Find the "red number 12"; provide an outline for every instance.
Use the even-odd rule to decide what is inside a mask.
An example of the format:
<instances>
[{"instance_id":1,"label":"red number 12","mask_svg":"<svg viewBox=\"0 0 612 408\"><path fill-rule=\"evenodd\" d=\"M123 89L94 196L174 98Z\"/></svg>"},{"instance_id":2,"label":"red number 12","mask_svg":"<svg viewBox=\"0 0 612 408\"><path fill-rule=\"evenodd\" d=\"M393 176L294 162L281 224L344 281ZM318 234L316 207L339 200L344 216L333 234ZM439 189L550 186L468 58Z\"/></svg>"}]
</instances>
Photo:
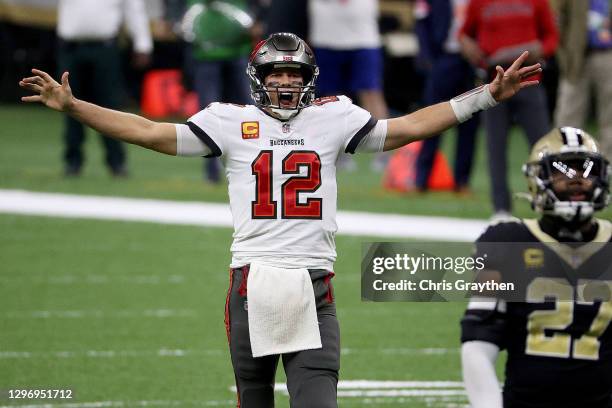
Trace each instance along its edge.
<instances>
[{"instance_id":1,"label":"red number 12","mask_svg":"<svg viewBox=\"0 0 612 408\"><path fill-rule=\"evenodd\" d=\"M301 166L306 166L308 170L306 175L290 177L281 187L281 198L282 202L281 219L322 219L322 198L308 198L305 203L299 203L299 193L313 193L321 186L321 163L319 155L313 151L292 151L282 161L282 174L299 174ZM273 150L263 150L251 164L252 173L256 178L256 197L252 204L252 219L277 219L277 202L272 200L273 172Z\"/></svg>"}]
</instances>

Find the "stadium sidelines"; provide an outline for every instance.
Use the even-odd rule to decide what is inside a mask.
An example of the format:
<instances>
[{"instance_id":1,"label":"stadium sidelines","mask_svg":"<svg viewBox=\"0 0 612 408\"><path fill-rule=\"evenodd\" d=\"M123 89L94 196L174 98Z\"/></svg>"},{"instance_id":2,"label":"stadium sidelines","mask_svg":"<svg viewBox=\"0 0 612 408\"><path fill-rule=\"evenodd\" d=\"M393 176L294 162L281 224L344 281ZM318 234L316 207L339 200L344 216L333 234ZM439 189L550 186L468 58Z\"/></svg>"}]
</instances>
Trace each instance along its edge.
<instances>
[{"instance_id":1,"label":"stadium sidelines","mask_svg":"<svg viewBox=\"0 0 612 408\"><path fill-rule=\"evenodd\" d=\"M222 227L233 227L229 204L192 202L79 195L34 192L19 190L0 190L0 213L95 219L117 220L171 224ZM464 242L474 241L486 228L487 220L470 220L445 217L411 216L406 215L343 211L337 211L338 234L344 235L420 239L428 240Z\"/></svg>"}]
</instances>

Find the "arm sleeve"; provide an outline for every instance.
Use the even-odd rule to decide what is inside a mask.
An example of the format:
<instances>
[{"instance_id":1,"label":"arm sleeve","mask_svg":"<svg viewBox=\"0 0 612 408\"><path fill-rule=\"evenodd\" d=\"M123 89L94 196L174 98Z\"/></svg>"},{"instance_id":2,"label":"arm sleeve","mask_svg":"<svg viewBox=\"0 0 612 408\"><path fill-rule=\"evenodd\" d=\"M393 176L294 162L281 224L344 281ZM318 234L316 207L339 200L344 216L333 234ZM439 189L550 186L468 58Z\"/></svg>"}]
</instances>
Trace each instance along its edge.
<instances>
[{"instance_id":1,"label":"arm sleeve","mask_svg":"<svg viewBox=\"0 0 612 408\"><path fill-rule=\"evenodd\" d=\"M150 31L148 15L143 0L125 0L124 7L125 12L124 19L133 41L134 50L143 53L150 53L153 48L152 36Z\"/></svg>"},{"instance_id":2,"label":"arm sleeve","mask_svg":"<svg viewBox=\"0 0 612 408\"><path fill-rule=\"evenodd\" d=\"M376 125L378 121L372 117L370 113L363 109L353 104L347 97L348 102L348 109L344 116L345 120L345 128L343 145L345 154L346 153L354 154L357 148L363 140Z\"/></svg>"},{"instance_id":3,"label":"arm sleeve","mask_svg":"<svg viewBox=\"0 0 612 408\"><path fill-rule=\"evenodd\" d=\"M182 124L176 124L177 144L177 156L186 156L184 157L197 156L212 157L212 152L209 146L196 136L191 130L188 125Z\"/></svg>"},{"instance_id":4,"label":"arm sleeve","mask_svg":"<svg viewBox=\"0 0 612 408\"><path fill-rule=\"evenodd\" d=\"M203 155L199 153L205 153L204 157L219 157L226 153L224 150L224 146L221 128L221 120L218 114L220 107L219 103L213 103L187 120L185 125L177 127L177 155L179 155L179 148L186 155ZM194 138L197 138L207 149L195 143ZM185 143L180 148L178 143Z\"/></svg>"},{"instance_id":5,"label":"arm sleeve","mask_svg":"<svg viewBox=\"0 0 612 408\"><path fill-rule=\"evenodd\" d=\"M502 396L497 376L495 370L495 363L500 349L494 344L481 341L471 341L463 344L461 350L462 368L464 383L468 396L472 408L503 408Z\"/></svg>"},{"instance_id":6,"label":"arm sleeve","mask_svg":"<svg viewBox=\"0 0 612 408\"><path fill-rule=\"evenodd\" d=\"M551 6L547 0L544 0L539 3L538 14L538 22L537 26L539 29L539 33L542 44L542 48L543 54L547 57L551 57L555 52L559 43L559 31L557 27Z\"/></svg>"},{"instance_id":7,"label":"arm sleeve","mask_svg":"<svg viewBox=\"0 0 612 408\"><path fill-rule=\"evenodd\" d=\"M357 146L356 151L369 153L382 152L384 147L385 142L387 133L387 120L379 120L376 124L361 140Z\"/></svg>"}]
</instances>

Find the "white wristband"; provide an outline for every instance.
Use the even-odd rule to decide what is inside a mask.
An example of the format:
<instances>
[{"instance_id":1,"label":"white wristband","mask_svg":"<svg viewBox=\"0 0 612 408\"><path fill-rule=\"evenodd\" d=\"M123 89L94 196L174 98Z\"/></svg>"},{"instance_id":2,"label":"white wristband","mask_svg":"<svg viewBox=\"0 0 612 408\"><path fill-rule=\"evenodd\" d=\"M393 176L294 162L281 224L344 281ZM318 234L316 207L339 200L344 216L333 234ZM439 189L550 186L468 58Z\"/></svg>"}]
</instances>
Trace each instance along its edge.
<instances>
[{"instance_id":1,"label":"white wristband","mask_svg":"<svg viewBox=\"0 0 612 408\"><path fill-rule=\"evenodd\" d=\"M498 103L491 94L488 83L487 84L471 90L461 95L454 97L449 101L457 119L460 123L464 122L471 118L474 113L483 110L496 106Z\"/></svg>"}]
</instances>

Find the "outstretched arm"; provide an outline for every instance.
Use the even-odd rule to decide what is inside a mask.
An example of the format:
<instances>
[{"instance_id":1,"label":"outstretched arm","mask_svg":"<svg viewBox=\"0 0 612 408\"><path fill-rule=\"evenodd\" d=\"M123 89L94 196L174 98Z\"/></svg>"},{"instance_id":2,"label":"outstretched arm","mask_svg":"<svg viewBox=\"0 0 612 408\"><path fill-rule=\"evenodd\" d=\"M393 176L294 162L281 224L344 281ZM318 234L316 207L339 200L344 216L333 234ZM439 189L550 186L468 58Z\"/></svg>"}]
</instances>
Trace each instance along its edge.
<instances>
[{"instance_id":1,"label":"outstretched arm","mask_svg":"<svg viewBox=\"0 0 612 408\"><path fill-rule=\"evenodd\" d=\"M34 95L22 97L23 102L39 102L52 109L66 113L78 121L104 134L116 139L141 146L152 150L171 155L177 155L177 143L175 125L170 123L160 123L152 121L140 116L109 109L75 98L72 93L68 79L69 75L66 71L62 76L60 84L44 71L33 69L32 73L36 76L25 78L18 83L21 87L35 93Z\"/></svg>"},{"instance_id":2,"label":"outstretched arm","mask_svg":"<svg viewBox=\"0 0 612 408\"><path fill-rule=\"evenodd\" d=\"M449 101L429 106L404 116L388 120L388 127L384 147L384 151L395 149L415 141L424 139L438 134L468 118L475 112L486 108L510 98L522 89L540 83L536 80L529 81L525 79L542 71L540 64L521 67L530 53L524 52L505 72L501 66L496 66L497 76L491 83L453 99L453 103Z\"/></svg>"}]
</instances>

